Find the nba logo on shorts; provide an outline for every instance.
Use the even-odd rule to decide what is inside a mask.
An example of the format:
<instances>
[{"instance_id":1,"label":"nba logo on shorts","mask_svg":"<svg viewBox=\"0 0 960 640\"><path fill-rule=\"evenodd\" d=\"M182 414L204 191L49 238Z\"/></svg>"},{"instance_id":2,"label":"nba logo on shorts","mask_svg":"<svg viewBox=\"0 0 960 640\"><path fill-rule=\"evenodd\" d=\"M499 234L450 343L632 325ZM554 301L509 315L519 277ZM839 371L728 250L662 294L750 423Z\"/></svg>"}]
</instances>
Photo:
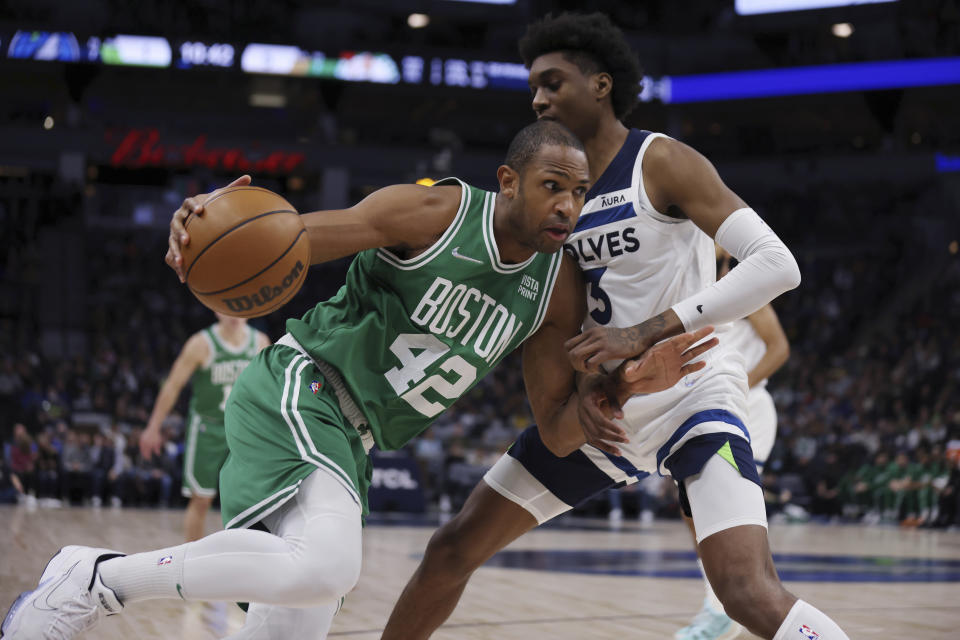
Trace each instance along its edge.
<instances>
[{"instance_id":1,"label":"nba logo on shorts","mask_svg":"<svg viewBox=\"0 0 960 640\"><path fill-rule=\"evenodd\" d=\"M167 565L172 563L172 557L173 556L169 555L163 557L158 560L157 566L162 566Z\"/></svg>"},{"instance_id":2,"label":"nba logo on shorts","mask_svg":"<svg viewBox=\"0 0 960 640\"><path fill-rule=\"evenodd\" d=\"M820 640L821 635L804 624L800 628L799 630L802 635L809 640Z\"/></svg>"},{"instance_id":3,"label":"nba logo on shorts","mask_svg":"<svg viewBox=\"0 0 960 640\"><path fill-rule=\"evenodd\" d=\"M310 383L310 389L314 395L322 388L322 382L317 382L319 381L315 380Z\"/></svg>"}]
</instances>

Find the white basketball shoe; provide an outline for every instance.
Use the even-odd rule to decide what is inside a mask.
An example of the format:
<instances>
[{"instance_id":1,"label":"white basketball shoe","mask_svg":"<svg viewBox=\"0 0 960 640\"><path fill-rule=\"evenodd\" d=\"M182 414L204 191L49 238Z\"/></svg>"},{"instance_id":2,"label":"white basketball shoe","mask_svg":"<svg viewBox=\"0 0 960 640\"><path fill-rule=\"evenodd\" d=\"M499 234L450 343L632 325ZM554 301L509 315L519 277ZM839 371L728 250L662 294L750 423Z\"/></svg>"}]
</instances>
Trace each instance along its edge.
<instances>
[{"instance_id":1,"label":"white basketball shoe","mask_svg":"<svg viewBox=\"0 0 960 640\"><path fill-rule=\"evenodd\" d=\"M103 584L96 569L100 561L124 555L118 551L79 546L67 546L60 550L49 562L42 575L36 589L22 593L12 605L0 627L0 638L7 640L69 640L95 626L103 615L112 615L120 612L123 606L115 592Z\"/></svg>"}]
</instances>

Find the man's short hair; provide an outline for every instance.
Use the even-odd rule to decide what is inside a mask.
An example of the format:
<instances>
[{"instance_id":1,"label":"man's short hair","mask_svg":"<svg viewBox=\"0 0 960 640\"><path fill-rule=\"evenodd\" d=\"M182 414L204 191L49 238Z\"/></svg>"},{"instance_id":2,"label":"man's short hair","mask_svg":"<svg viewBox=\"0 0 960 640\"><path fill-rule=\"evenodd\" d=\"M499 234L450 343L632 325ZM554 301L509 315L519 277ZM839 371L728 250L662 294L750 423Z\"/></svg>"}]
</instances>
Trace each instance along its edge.
<instances>
[{"instance_id":1,"label":"man's short hair","mask_svg":"<svg viewBox=\"0 0 960 640\"><path fill-rule=\"evenodd\" d=\"M549 120L539 120L519 130L509 145L504 163L519 173L523 172L530 161L539 151L543 146L552 145L570 147L585 153L584 145L568 128L558 122Z\"/></svg>"}]
</instances>

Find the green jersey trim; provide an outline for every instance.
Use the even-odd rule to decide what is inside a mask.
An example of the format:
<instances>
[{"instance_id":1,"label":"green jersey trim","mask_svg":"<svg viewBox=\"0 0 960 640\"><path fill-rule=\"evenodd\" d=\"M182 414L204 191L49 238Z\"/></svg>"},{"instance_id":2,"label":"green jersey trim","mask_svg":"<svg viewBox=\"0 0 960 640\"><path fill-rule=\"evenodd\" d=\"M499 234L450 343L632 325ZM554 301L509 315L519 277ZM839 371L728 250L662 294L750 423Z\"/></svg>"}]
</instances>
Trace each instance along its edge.
<instances>
[{"instance_id":1,"label":"green jersey trim","mask_svg":"<svg viewBox=\"0 0 960 640\"><path fill-rule=\"evenodd\" d=\"M331 470L333 475L348 491L358 504L362 504L357 490L349 476L332 460L320 452L311 438L303 418L298 408L300 390L303 386L301 376L302 370L312 363L310 359L298 353L291 361L284 373L284 386L282 391L280 412L290 431L301 459L319 467L325 467Z\"/></svg>"},{"instance_id":2,"label":"green jersey trim","mask_svg":"<svg viewBox=\"0 0 960 640\"><path fill-rule=\"evenodd\" d=\"M248 354L253 348L256 338L256 331L251 327L247 326L248 337L240 346L235 347L226 342L219 334L218 325L214 324L209 328L213 341L224 351L235 356Z\"/></svg>"},{"instance_id":3,"label":"green jersey trim","mask_svg":"<svg viewBox=\"0 0 960 640\"><path fill-rule=\"evenodd\" d=\"M483 236L492 268L497 272L503 274L508 274L515 273L522 270L534 261L536 257L536 253L532 254L526 261L515 264L506 264L501 260L494 233L494 224L495 194L487 192L483 210L483 219L482 226Z\"/></svg>"},{"instance_id":4,"label":"green jersey trim","mask_svg":"<svg viewBox=\"0 0 960 640\"><path fill-rule=\"evenodd\" d=\"M423 253L411 259L401 259L384 247L377 251L377 256L384 261L398 269L405 270L413 270L422 266L444 251L458 231L464 220L472 198L471 188L459 178L449 178L445 180L456 180L462 188L460 206L453 221L437 241Z\"/></svg>"},{"instance_id":5,"label":"green jersey trim","mask_svg":"<svg viewBox=\"0 0 960 640\"><path fill-rule=\"evenodd\" d=\"M548 273L546 281L546 286L547 294L542 297L534 322L526 336L524 342L538 330L544 320L555 286L558 275L562 262L564 252L561 250L552 256L552 261Z\"/></svg>"}]
</instances>

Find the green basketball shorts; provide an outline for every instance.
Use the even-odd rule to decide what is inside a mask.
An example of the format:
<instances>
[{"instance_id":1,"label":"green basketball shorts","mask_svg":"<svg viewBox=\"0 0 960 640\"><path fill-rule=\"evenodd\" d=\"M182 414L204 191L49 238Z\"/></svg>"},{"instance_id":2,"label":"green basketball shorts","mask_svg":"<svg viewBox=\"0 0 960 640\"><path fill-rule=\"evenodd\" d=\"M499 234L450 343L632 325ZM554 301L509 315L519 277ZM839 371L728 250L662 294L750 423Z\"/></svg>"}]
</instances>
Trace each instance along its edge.
<instances>
[{"instance_id":1,"label":"green basketball shorts","mask_svg":"<svg viewBox=\"0 0 960 640\"><path fill-rule=\"evenodd\" d=\"M220 474L221 510L225 528L245 528L257 523L296 494L302 481L318 468L334 476L361 506L363 514L367 514L367 493L372 475L372 465L357 431L344 416L332 387L324 378L313 361L291 346L273 345L259 353L239 377L230 394L226 407L226 432L229 454Z\"/></svg>"}]
</instances>

